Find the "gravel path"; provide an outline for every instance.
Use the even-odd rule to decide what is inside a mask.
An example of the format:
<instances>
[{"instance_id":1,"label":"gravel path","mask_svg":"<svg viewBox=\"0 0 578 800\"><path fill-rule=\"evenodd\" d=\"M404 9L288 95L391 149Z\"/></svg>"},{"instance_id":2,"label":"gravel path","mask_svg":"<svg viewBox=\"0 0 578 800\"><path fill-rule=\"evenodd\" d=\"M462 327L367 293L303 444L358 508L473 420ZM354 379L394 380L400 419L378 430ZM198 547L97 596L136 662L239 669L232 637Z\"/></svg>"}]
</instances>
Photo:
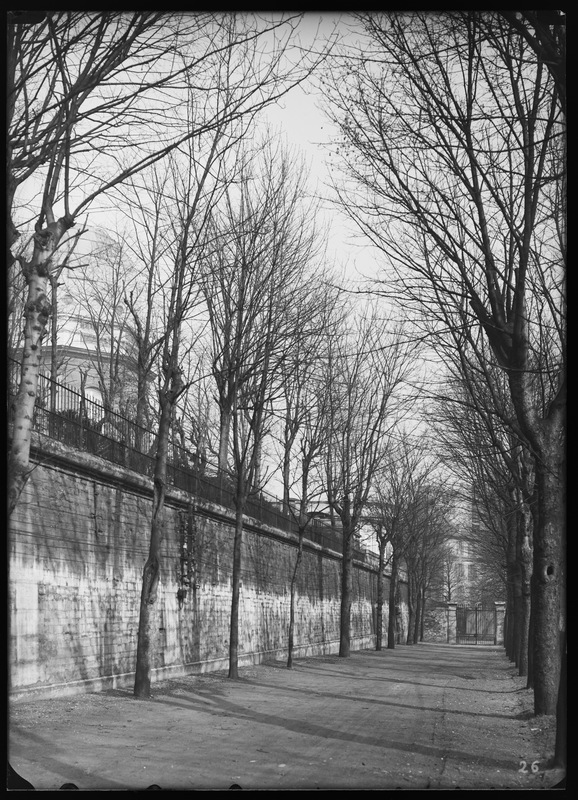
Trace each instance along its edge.
<instances>
[{"instance_id":1,"label":"gravel path","mask_svg":"<svg viewBox=\"0 0 578 800\"><path fill-rule=\"evenodd\" d=\"M561 772L547 769L547 758L553 754L555 726L553 717L532 718L532 696L500 648L421 644L388 650L353 652L348 660L334 656L300 659L290 671L280 661L241 669L239 681L231 681L221 672L155 684L151 700L136 700L128 689L45 700L21 700L11 703L9 725L9 753L12 766L39 790L57 789L69 781L84 790L145 789L154 784L168 790L227 790L235 783L245 790L483 789L550 789L562 779Z\"/></svg>"}]
</instances>

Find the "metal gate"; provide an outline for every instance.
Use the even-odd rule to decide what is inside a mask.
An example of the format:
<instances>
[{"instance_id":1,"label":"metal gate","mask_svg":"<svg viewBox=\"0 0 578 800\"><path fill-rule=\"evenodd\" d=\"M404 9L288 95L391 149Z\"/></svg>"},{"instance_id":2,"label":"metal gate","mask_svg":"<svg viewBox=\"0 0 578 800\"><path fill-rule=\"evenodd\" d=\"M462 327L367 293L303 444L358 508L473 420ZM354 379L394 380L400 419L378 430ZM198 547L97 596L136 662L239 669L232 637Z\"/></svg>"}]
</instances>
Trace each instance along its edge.
<instances>
[{"instance_id":1,"label":"metal gate","mask_svg":"<svg viewBox=\"0 0 578 800\"><path fill-rule=\"evenodd\" d=\"M463 606L457 606L457 623L456 627L457 631L457 644L496 644L496 627L495 608L491 607L477 606L473 607Z\"/></svg>"}]
</instances>

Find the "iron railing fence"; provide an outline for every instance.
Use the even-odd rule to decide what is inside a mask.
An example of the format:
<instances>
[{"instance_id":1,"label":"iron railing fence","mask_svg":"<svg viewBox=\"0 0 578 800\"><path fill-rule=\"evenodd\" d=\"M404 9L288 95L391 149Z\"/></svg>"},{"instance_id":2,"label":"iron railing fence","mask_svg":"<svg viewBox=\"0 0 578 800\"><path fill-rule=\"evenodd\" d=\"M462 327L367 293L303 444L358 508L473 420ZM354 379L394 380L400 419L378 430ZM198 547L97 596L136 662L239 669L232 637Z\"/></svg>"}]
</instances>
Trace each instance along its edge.
<instances>
[{"instance_id":1,"label":"iron railing fence","mask_svg":"<svg viewBox=\"0 0 578 800\"><path fill-rule=\"evenodd\" d=\"M74 448L93 454L149 477L154 476L156 433L111 410L68 385L53 380L44 374L40 374L33 421L34 430ZM227 475L205 461L202 465L196 456L173 441L170 446L167 468L167 483L201 499L221 505L229 509L235 509L233 484ZM298 533L298 527L294 517L283 509L280 500L261 491L248 499L245 513L265 524L287 531ZM306 532L306 538L324 547L342 552L342 534L319 519L313 519ZM377 567L378 559L374 553L354 547L354 556L359 560ZM12 416L12 402L8 413Z\"/></svg>"}]
</instances>

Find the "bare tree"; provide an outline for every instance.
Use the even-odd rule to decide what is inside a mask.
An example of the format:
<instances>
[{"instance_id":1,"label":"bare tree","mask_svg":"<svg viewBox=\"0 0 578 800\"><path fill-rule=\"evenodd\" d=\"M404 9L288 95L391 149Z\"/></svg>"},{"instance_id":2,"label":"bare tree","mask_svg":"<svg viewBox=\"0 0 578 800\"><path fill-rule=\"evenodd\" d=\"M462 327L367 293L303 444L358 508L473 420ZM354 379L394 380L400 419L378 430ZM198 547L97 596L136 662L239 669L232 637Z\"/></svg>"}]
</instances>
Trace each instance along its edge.
<instances>
[{"instance_id":1,"label":"bare tree","mask_svg":"<svg viewBox=\"0 0 578 800\"><path fill-rule=\"evenodd\" d=\"M327 420L328 436L325 459L325 483L329 505L339 518L342 529L342 549L340 644L339 655L347 658L350 654L350 611L352 599L352 573L354 542L366 511L371 489L384 457L387 435L399 418L399 404L396 409L396 392L402 387L410 372L410 350L399 329L388 330L388 321L384 320L375 308L357 319L328 354L326 391L328 395Z\"/></svg>"},{"instance_id":2,"label":"bare tree","mask_svg":"<svg viewBox=\"0 0 578 800\"><path fill-rule=\"evenodd\" d=\"M500 387L497 375L491 386L480 378L481 368L475 371L463 369L461 379L456 379L443 399L439 399L432 417L432 428L441 449L447 454L445 460L464 486L464 495L471 503L473 491L476 512L484 523L482 532L478 530L470 536L472 546L498 571L505 567L504 581L508 592L507 618L512 641L506 640L508 653L517 664L521 675L528 675L529 622L530 618L530 587L532 572L532 530L534 522L531 511L534 505L534 480L531 456L516 428L508 424L508 419L514 419L506 387Z\"/></svg>"},{"instance_id":3,"label":"bare tree","mask_svg":"<svg viewBox=\"0 0 578 800\"><path fill-rule=\"evenodd\" d=\"M418 476L423 470L426 459L423 449L407 435L397 431L389 439L386 449L387 455L377 474L368 509L370 518L378 540L380 562L377 607L377 626L376 649L382 649L382 631L383 607L385 600L383 585L383 575L386 564L385 557L387 545L392 550L389 561L390 571L388 602L388 622L387 649L394 649L397 637L396 622L399 569L404 559L405 546L409 542L406 527L411 507L414 502L414 494Z\"/></svg>"},{"instance_id":4,"label":"bare tree","mask_svg":"<svg viewBox=\"0 0 578 800\"><path fill-rule=\"evenodd\" d=\"M135 443L136 450L141 450L143 444L141 440L143 430L158 422L157 408L151 396L152 383L151 377L159 372L159 360L166 334L166 299L168 278L172 273L170 265L171 248L174 244L174 232L170 223L168 207L175 201L173 179L177 168L174 160L172 172L166 169L164 165L154 165L138 179L130 178L123 187L122 210L127 219L127 228L123 238L123 245L130 257L140 267L138 276L125 284L123 300L128 312L127 328L134 343L136 392ZM185 167L195 173L194 161L191 167Z\"/></svg>"},{"instance_id":5,"label":"bare tree","mask_svg":"<svg viewBox=\"0 0 578 800\"><path fill-rule=\"evenodd\" d=\"M219 175L219 161L222 132L217 130L202 161L196 150L190 147L190 169L182 173L180 159L172 159L172 197L165 194L169 214L172 245L165 254L171 259L166 285L168 292L164 314L165 333L161 341L158 396L159 416L154 467L151 533L148 556L143 572L134 694L138 697L149 697L150 690L156 626L153 613L161 571L161 547L164 530L164 518L170 436L177 401L194 375L184 375L181 364L184 320L193 314L195 306L200 304L200 289L197 275L203 251L201 241L215 198L221 190Z\"/></svg>"},{"instance_id":6,"label":"bare tree","mask_svg":"<svg viewBox=\"0 0 578 800\"><path fill-rule=\"evenodd\" d=\"M297 504L290 497L288 506L290 515L296 520L298 528L298 545L290 586L290 604L289 615L287 668L293 668L293 659L295 624L295 609L298 578L302 562L305 535L315 517L315 507L322 495L323 488L321 482L316 482L317 464L322 455L326 432L323 427L323 405L326 398L318 397L319 404L309 409L310 413L302 420L302 434L299 440L296 456L299 460L301 483Z\"/></svg>"},{"instance_id":7,"label":"bare tree","mask_svg":"<svg viewBox=\"0 0 578 800\"><path fill-rule=\"evenodd\" d=\"M423 624L426 595L443 570L446 549L445 545L450 536L449 512L452 497L448 476L441 480L439 458L421 442L404 433L398 437L392 435L387 458L377 476L370 506L370 517L378 538L380 549L380 572L383 567L383 555L388 544L391 548L391 562L388 629L388 649L394 649L396 636L396 601L398 593L398 573L401 563L405 567L408 579L408 603L409 613L407 643L414 644L423 637ZM378 620L382 617L383 592L378 600ZM378 627L378 646L381 650L381 635Z\"/></svg>"},{"instance_id":8,"label":"bare tree","mask_svg":"<svg viewBox=\"0 0 578 800\"><path fill-rule=\"evenodd\" d=\"M140 355L139 368L158 363L158 426L155 449L151 535L148 558L144 567L135 681L135 696L149 696L155 637L154 611L161 568L161 550L170 438L175 423L178 400L195 377L194 365L185 376L182 367L184 352L193 345L199 332L192 323L202 298L201 264L206 255L206 239L216 207L229 190L232 177L227 170L227 155L245 134L244 126L225 125L199 140L190 139L176 152L166 157L170 170L161 175L155 169L150 192L138 192L133 202L139 211L137 228L144 242L138 248L139 254L149 253L144 260L144 305L134 292L125 299L131 313ZM188 341L185 335L185 324L190 326ZM156 321L150 307L153 300L155 305Z\"/></svg>"},{"instance_id":9,"label":"bare tree","mask_svg":"<svg viewBox=\"0 0 578 800\"><path fill-rule=\"evenodd\" d=\"M57 381L60 370L69 361L59 350L64 322L68 323L68 334L72 334L68 311L65 306L61 319L59 313L59 306L63 300L66 307L66 293L58 292L59 287L65 285L67 277L74 276L74 271L87 266L78 261L75 255L75 251L84 230L80 230L63 245L60 259L53 267L49 277L49 298L51 309L51 316L49 329L50 346L48 358L42 361L43 368L53 381ZM17 251L14 260L9 259L8 294L8 352L11 360L22 359L23 335L21 321L25 316L25 309L27 290L27 282L20 268L20 260L30 258L32 250L32 237L28 237L28 241L17 240ZM55 409L55 383L50 387L50 408ZM14 370L11 369L11 385L14 385Z\"/></svg>"},{"instance_id":10,"label":"bare tree","mask_svg":"<svg viewBox=\"0 0 578 800\"><path fill-rule=\"evenodd\" d=\"M566 39L565 32L566 18L564 13L559 10L541 10L504 11L500 12L512 28L522 36L534 52L536 56L545 66L549 71L555 83L561 106L565 111L566 105Z\"/></svg>"},{"instance_id":11,"label":"bare tree","mask_svg":"<svg viewBox=\"0 0 578 800\"><path fill-rule=\"evenodd\" d=\"M450 546L446 544L442 557L441 577L440 582L441 596L444 602L450 602L455 601L459 587L459 582L456 569L455 554Z\"/></svg>"},{"instance_id":12,"label":"bare tree","mask_svg":"<svg viewBox=\"0 0 578 800\"><path fill-rule=\"evenodd\" d=\"M505 373L492 360L487 340L476 326L472 325L469 315L463 307L455 309L440 305L437 316L446 331L443 336L434 338L434 346L445 365L448 376L438 389L432 412L432 427L437 443L445 453L445 461L461 482L468 478L469 483L464 489L464 495L471 500L473 490L478 508L485 518L484 532L493 534L471 544L479 549L484 543L484 554L494 565L505 564L507 571L508 604L507 611L508 630L516 643L506 647L520 668L520 674L528 674L530 686L532 681L528 668L529 617L530 603L529 589L532 572L532 537L535 482L531 453L516 417Z\"/></svg>"},{"instance_id":13,"label":"bare tree","mask_svg":"<svg viewBox=\"0 0 578 800\"><path fill-rule=\"evenodd\" d=\"M427 592L443 565L446 551L445 545L450 535L448 516L450 494L444 482L429 482L426 476L431 472L427 469L422 471L414 486L413 496L404 521L404 540L403 553L408 575L408 602L409 612L407 644L416 644L423 639L423 624Z\"/></svg>"},{"instance_id":14,"label":"bare tree","mask_svg":"<svg viewBox=\"0 0 578 800\"><path fill-rule=\"evenodd\" d=\"M316 517L323 498L323 482L320 475L320 467L327 436L325 424L326 417L327 395L321 377L325 360L326 342L334 332L336 313L339 314L338 291L327 286L324 281L320 286L312 285L304 299L303 311L299 313L299 334L282 369L281 398L282 430L281 434L283 490L283 509L297 524L298 542L294 568L291 576L287 667L292 668L293 660L297 582L302 562L304 537Z\"/></svg>"},{"instance_id":15,"label":"bare tree","mask_svg":"<svg viewBox=\"0 0 578 800\"><path fill-rule=\"evenodd\" d=\"M9 512L13 509L27 480L33 411L37 389L42 342L51 312L48 289L54 256L81 213L113 188L178 148L184 142L244 118L249 119L309 73L314 59L302 58L297 65L291 63L290 43L300 16L280 16L268 22L257 14L215 15L209 13L167 14L160 12L61 12L23 17L11 11L8 21L8 242L10 247L19 235L13 213L26 193L35 209L34 249L31 258L18 257L28 287L21 382L15 402L9 473ZM189 124L187 77L196 94L194 124Z\"/></svg>"},{"instance_id":16,"label":"bare tree","mask_svg":"<svg viewBox=\"0 0 578 800\"><path fill-rule=\"evenodd\" d=\"M188 360L196 364L183 366L185 374L197 374L195 380L188 386L179 400L177 412L178 416L174 426L179 438L181 453L185 453L188 468L192 467L195 473L200 476L212 465L212 456L217 452L214 440L214 405L210 369L206 357L207 348L204 335L199 341L200 348L196 347L187 353Z\"/></svg>"},{"instance_id":17,"label":"bare tree","mask_svg":"<svg viewBox=\"0 0 578 800\"><path fill-rule=\"evenodd\" d=\"M291 512L290 497L295 484L301 485L300 463L294 464L293 449L304 427L311 427L311 420L320 401L319 392L319 378L325 359L325 343L334 328L336 317L342 304L338 298L339 291L328 285L324 277L321 281L313 274L308 282L307 292L300 298L301 304L295 311L302 321L300 327L303 335L293 343L293 347L283 365L282 394L282 429L280 433L283 489L283 507L286 514Z\"/></svg>"},{"instance_id":18,"label":"bare tree","mask_svg":"<svg viewBox=\"0 0 578 800\"><path fill-rule=\"evenodd\" d=\"M86 351L86 363L92 371L97 382L103 405L107 411L113 410L126 416L127 408L131 407L134 400L134 342L128 328L128 312L123 301L127 286L135 276L135 270L131 267L122 238L99 231L95 242L85 259L82 270L76 269L64 285L62 313L67 322L78 318L82 323L81 335ZM59 342L59 333L53 324L53 341L56 346ZM53 323L57 319L54 309L54 291L53 294Z\"/></svg>"},{"instance_id":19,"label":"bare tree","mask_svg":"<svg viewBox=\"0 0 578 800\"><path fill-rule=\"evenodd\" d=\"M238 678L240 582L242 561L243 517L248 497L263 488L260 474L262 445L271 425L274 406L281 395L283 367L299 335L300 315L294 311L303 308L302 289L315 245L314 229L307 223L308 205L305 201L303 172L293 172L290 154L267 140L258 157L245 151L240 153L237 185L227 192L221 212L215 214L201 283L211 327L213 369L221 418L219 465L221 474L229 474L232 480L236 512L229 659L229 678Z\"/></svg>"},{"instance_id":20,"label":"bare tree","mask_svg":"<svg viewBox=\"0 0 578 800\"><path fill-rule=\"evenodd\" d=\"M566 382L563 268L566 250L564 222L564 121L558 86L544 60L502 15L491 12L460 12L434 15L416 12L409 15L360 15L368 37L361 57L344 59L355 79L334 85L335 113L351 151L352 176L362 191L341 198L364 232L380 247L406 287L429 304L468 308L470 324L484 331L493 359L505 373L517 421L535 460L538 514L533 536L534 695L536 713L555 713L565 633L565 596L564 446Z\"/></svg>"}]
</instances>

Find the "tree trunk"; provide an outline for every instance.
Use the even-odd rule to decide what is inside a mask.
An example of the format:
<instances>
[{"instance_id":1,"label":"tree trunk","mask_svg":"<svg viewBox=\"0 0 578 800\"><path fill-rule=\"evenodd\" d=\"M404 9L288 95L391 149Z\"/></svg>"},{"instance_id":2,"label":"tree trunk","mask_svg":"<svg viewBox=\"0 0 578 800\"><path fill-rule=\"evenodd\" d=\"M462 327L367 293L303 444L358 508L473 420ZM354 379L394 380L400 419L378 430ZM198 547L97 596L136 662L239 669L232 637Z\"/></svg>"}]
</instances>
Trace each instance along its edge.
<instances>
[{"instance_id":1,"label":"tree trunk","mask_svg":"<svg viewBox=\"0 0 578 800\"><path fill-rule=\"evenodd\" d=\"M353 536L351 532L344 527L343 532L343 551L341 581L341 602L340 625L340 638L339 657L350 657L351 620L350 618L352 587L353 548L352 544Z\"/></svg>"},{"instance_id":2,"label":"tree trunk","mask_svg":"<svg viewBox=\"0 0 578 800\"><path fill-rule=\"evenodd\" d=\"M562 651L562 656L560 676L560 686L558 699L556 719L557 725L553 766L565 768L567 765L567 632L563 633L561 645Z\"/></svg>"},{"instance_id":3,"label":"tree trunk","mask_svg":"<svg viewBox=\"0 0 578 800\"><path fill-rule=\"evenodd\" d=\"M415 643L414 637L415 633L415 618L416 614L415 603L415 587L410 574L408 577L408 619L407 644L410 645Z\"/></svg>"},{"instance_id":4,"label":"tree trunk","mask_svg":"<svg viewBox=\"0 0 578 800\"><path fill-rule=\"evenodd\" d=\"M425 610L426 606L426 591L424 586L421 595L421 607L420 622L419 641L423 643L424 637Z\"/></svg>"},{"instance_id":5,"label":"tree trunk","mask_svg":"<svg viewBox=\"0 0 578 800\"><path fill-rule=\"evenodd\" d=\"M422 607L422 592L421 587L418 587L416 591L416 611L415 615L414 628L413 643L415 644L419 642L419 634L421 621L421 617L423 612Z\"/></svg>"},{"instance_id":6,"label":"tree trunk","mask_svg":"<svg viewBox=\"0 0 578 800\"><path fill-rule=\"evenodd\" d=\"M283 456L282 474L283 486L283 511L286 515L290 513L290 468L291 460L290 447L286 445Z\"/></svg>"},{"instance_id":7,"label":"tree trunk","mask_svg":"<svg viewBox=\"0 0 578 800\"><path fill-rule=\"evenodd\" d=\"M504 618L504 644L506 655L513 662L513 652L514 650L512 642L511 608L513 607L510 588L506 586L506 604Z\"/></svg>"},{"instance_id":8,"label":"tree trunk","mask_svg":"<svg viewBox=\"0 0 578 800\"><path fill-rule=\"evenodd\" d=\"M51 312L50 351L50 376L51 380L50 387L50 411L52 416L56 411L56 382L58 378L58 365L57 350L58 340L57 333L58 311L58 295L57 291L58 285L58 276L51 273L50 278L52 307Z\"/></svg>"},{"instance_id":9,"label":"tree trunk","mask_svg":"<svg viewBox=\"0 0 578 800\"><path fill-rule=\"evenodd\" d=\"M521 513L518 553L520 568L521 582L520 580L518 647L518 656L517 663L519 676L528 676L528 660L531 590L532 566L532 551L530 535L531 521L529 514Z\"/></svg>"},{"instance_id":10,"label":"tree trunk","mask_svg":"<svg viewBox=\"0 0 578 800\"><path fill-rule=\"evenodd\" d=\"M379 563L377 581L377 598L376 621L376 650L381 652L383 639L383 617L384 595L384 581L385 555L386 542L382 535L379 540Z\"/></svg>"},{"instance_id":11,"label":"tree trunk","mask_svg":"<svg viewBox=\"0 0 578 800\"><path fill-rule=\"evenodd\" d=\"M533 689L534 678L533 665L534 641L534 611L535 603L534 599L535 593L535 582L532 576L530 588L531 593L530 612L528 639L528 670L526 688Z\"/></svg>"},{"instance_id":12,"label":"tree trunk","mask_svg":"<svg viewBox=\"0 0 578 800\"><path fill-rule=\"evenodd\" d=\"M516 645L515 662L520 676L527 676L529 667L528 662L529 636L529 630L531 606L531 597L530 582L526 582L522 579L520 586L520 593L517 599L517 612L518 614L516 635L517 633Z\"/></svg>"},{"instance_id":13,"label":"tree trunk","mask_svg":"<svg viewBox=\"0 0 578 800\"><path fill-rule=\"evenodd\" d=\"M388 629L388 649L395 649L396 635L396 602L398 571L398 558L394 548L392 559L392 565L389 592L389 606Z\"/></svg>"},{"instance_id":14,"label":"tree trunk","mask_svg":"<svg viewBox=\"0 0 578 800\"><path fill-rule=\"evenodd\" d=\"M235 501L236 505L235 518L235 530L233 550L232 597L231 604L229 658L229 667L228 678L233 679L238 679L239 633L240 582L241 578L243 530L243 520L245 489L244 480L240 470L237 479L236 496Z\"/></svg>"},{"instance_id":15,"label":"tree trunk","mask_svg":"<svg viewBox=\"0 0 578 800\"><path fill-rule=\"evenodd\" d=\"M565 601L564 526L565 493L556 465L551 458L551 464L538 464L536 474L538 493L538 523L534 531L533 544L533 558L534 602L532 610L534 626L533 665L534 704L536 714L556 714L562 659L562 642L565 629L564 606Z\"/></svg>"},{"instance_id":16,"label":"tree trunk","mask_svg":"<svg viewBox=\"0 0 578 800\"><path fill-rule=\"evenodd\" d=\"M135 450L139 453L143 452L144 448L143 436L144 430L147 426L147 377L143 374L141 374L142 368L140 368L137 378L137 392L136 415L136 420L134 442Z\"/></svg>"},{"instance_id":17,"label":"tree trunk","mask_svg":"<svg viewBox=\"0 0 578 800\"><path fill-rule=\"evenodd\" d=\"M228 463L228 451L230 435L231 417L231 410L221 407L220 412L219 446L218 461L218 466L221 473L227 469Z\"/></svg>"},{"instance_id":18,"label":"tree trunk","mask_svg":"<svg viewBox=\"0 0 578 800\"><path fill-rule=\"evenodd\" d=\"M252 486L251 488L255 491L259 491L260 501L262 503L262 491L260 493L262 464L262 442L260 440L255 443L255 451L253 465L254 463L253 469Z\"/></svg>"},{"instance_id":19,"label":"tree trunk","mask_svg":"<svg viewBox=\"0 0 578 800\"><path fill-rule=\"evenodd\" d=\"M509 658L518 666L519 662L520 632L521 581L521 571L520 564L517 554L517 541L518 527L515 522L519 515L512 513L506 517L507 544L506 553L508 630L505 636L506 652ZM513 494L512 502L516 501Z\"/></svg>"},{"instance_id":20,"label":"tree trunk","mask_svg":"<svg viewBox=\"0 0 578 800\"><path fill-rule=\"evenodd\" d=\"M293 664L294 629L295 613L295 602L297 578L302 559L303 549L304 530L300 526L299 531L299 539L296 560L292 576L290 588L290 614L288 636L288 651L287 668L291 669Z\"/></svg>"},{"instance_id":21,"label":"tree trunk","mask_svg":"<svg viewBox=\"0 0 578 800\"><path fill-rule=\"evenodd\" d=\"M8 516L11 515L27 482L30 471L30 447L41 360L42 345L51 311L51 306L48 296L48 288L52 257L64 234L74 224L71 219L62 218L55 222L50 222L45 229L36 232L34 236L34 251L30 263L21 262L28 287L28 294L24 309L25 325L20 385L13 406L12 444L9 461L8 490Z\"/></svg>"},{"instance_id":22,"label":"tree trunk","mask_svg":"<svg viewBox=\"0 0 578 800\"><path fill-rule=\"evenodd\" d=\"M511 586L513 603L512 636L512 646L511 657L515 664L519 668L522 661L528 661L521 652L523 644L523 600L522 577L521 565L517 557L514 562L509 568L509 575L512 582Z\"/></svg>"},{"instance_id":23,"label":"tree trunk","mask_svg":"<svg viewBox=\"0 0 578 800\"><path fill-rule=\"evenodd\" d=\"M161 403L161 414L158 433L153 492L153 504L149 553L143 572L143 580L141 596L135 677L134 696L144 698L150 697L151 675L153 667L153 655L157 638L156 611L157 592L160 575L160 563L161 547L164 530L164 517L166 486L166 472L172 404L165 398Z\"/></svg>"},{"instance_id":24,"label":"tree trunk","mask_svg":"<svg viewBox=\"0 0 578 800\"><path fill-rule=\"evenodd\" d=\"M504 637L506 654L511 661L517 665L517 647L516 632L517 624L516 619L517 609L517 605L514 564L508 561L506 569L507 577L506 598L507 596Z\"/></svg>"},{"instance_id":25,"label":"tree trunk","mask_svg":"<svg viewBox=\"0 0 578 800\"><path fill-rule=\"evenodd\" d=\"M160 570L160 559L151 552L145 565L143 573L140 607L134 694L138 698L150 698L151 676L154 667L153 660L157 639L155 622L156 618L155 607Z\"/></svg>"}]
</instances>

